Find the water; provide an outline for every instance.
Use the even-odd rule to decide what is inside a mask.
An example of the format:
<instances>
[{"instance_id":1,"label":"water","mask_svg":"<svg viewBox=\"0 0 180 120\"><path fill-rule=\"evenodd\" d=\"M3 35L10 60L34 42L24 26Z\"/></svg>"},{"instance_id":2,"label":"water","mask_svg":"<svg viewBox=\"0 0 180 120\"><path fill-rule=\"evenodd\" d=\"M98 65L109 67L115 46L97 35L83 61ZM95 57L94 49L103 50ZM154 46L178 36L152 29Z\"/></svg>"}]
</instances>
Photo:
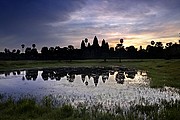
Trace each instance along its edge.
<instances>
[{"instance_id":1,"label":"water","mask_svg":"<svg viewBox=\"0 0 180 120\"><path fill-rule=\"evenodd\" d=\"M85 103L89 105L100 103L106 106L112 106L119 105L125 108L129 107L132 104L138 104L147 103L151 104L158 103L161 99L172 100L180 99L180 96L178 92L177 93L178 89L170 88L164 87L166 88L160 89L150 88L149 83L150 85L150 80L147 75L147 72L123 67L103 68L95 67L97 68L86 68L81 67L77 68L64 68L32 70L17 71L3 72L0 73L0 93L5 93L12 96L16 97L20 97L23 95L32 95L40 98L47 95L50 95L55 98L62 103L71 103L75 105L79 104L80 102Z\"/></svg>"}]
</instances>

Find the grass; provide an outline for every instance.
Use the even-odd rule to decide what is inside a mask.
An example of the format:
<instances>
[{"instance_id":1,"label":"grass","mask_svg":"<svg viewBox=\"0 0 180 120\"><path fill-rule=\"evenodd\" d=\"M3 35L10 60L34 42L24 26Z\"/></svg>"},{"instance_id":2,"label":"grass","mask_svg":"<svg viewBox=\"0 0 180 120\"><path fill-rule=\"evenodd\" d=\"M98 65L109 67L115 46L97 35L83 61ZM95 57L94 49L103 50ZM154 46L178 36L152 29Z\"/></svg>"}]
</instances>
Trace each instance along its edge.
<instances>
[{"instance_id":1,"label":"grass","mask_svg":"<svg viewBox=\"0 0 180 120\"><path fill-rule=\"evenodd\" d=\"M10 97L6 98L5 100L2 96L0 99L0 119L3 120L24 120L28 119L35 120L137 120L135 119L141 120L145 119L149 120L153 119L164 120L164 119L169 120L173 119L175 120L180 118L179 112L180 110L180 101L176 100L177 101L171 101L161 100L160 104L147 105L149 104L143 105L131 105L130 109L124 110L119 107L121 106L117 106L112 109L114 110L102 110L102 108L99 104L95 106L88 107L82 104L80 104L76 107L69 104L65 104L61 106L54 106L53 101L52 103L53 100L47 96L40 100L42 101L37 103L35 98L20 98L19 100L15 100Z\"/></svg>"},{"instance_id":2,"label":"grass","mask_svg":"<svg viewBox=\"0 0 180 120\"><path fill-rule=\"evenodd\" d=\"M117 60L108 60L107 62L103 62L103 60L75 60L71 62L67 61L57 61L59 60L53 61L0 61L0 71L4 71L18 69L40 68L45 68L64 67L82 67L88 66L86 67L99 66L119 66L124 65L128 67L132 67L138 69L144 70L148 72L148 76L151 78L150 85L152 87L162 87L166 86L180 88L180 60L178 59L173 60L155 59L142 59L144 60L138 59L123 59L121 63Z\"/></svg>"},{"instance_id":3,"label":"grass","mask_svg":"<svg viewBox=\"0 0 180 120\"><path fill-rule=\"evenodd\" d=\"M114 66L121 65L125 63L125 64L130 62L135 63L135 62L139 62L139 60L126 60L122 62L124 63L121 63L117 60L110 60L106 62L105 62L102 60L75 60L71 62L70 61L58 60L60 61L56 60L39 61L32 61L34 60L28 61L30 60L26 60L24 61L0 61L0 71L16 69L20 69L33 68L46 68L63 67L61 66L66 67L80 67L84 66L88 67L95 66Z\"/></svg>"},{"instance_id":4,"label":"grass","mask_svg":"<svg viewBox=\"0 0 180 120\"><path fill-rule=\"evenodd\" d=\"M180 88L180 60L143 60L142 62L132 63L125 64L130 67L134 67L140 69L148 71L148 75L151 79L150 84L151 87L162 87L166 86Z\"/></svg>"},{"instance_id":5,"label":"grass","mask_svg":"<svg viewBox=\"0 0 180 120\"><path fill-rule=\"evenodd\" d=\"M51 120L49 119L56 120L124 120L145 119L149 120L152 119L165 120L163 119L169 120L173 119L175 120L180 118L179 112L180 110L180 100L172 101L161 100L159 104L148 104L132 105L129 109L125 111L119 106L114 107L113 110L102 110L101 103L94 106L88 107L82 104L76 107L69 104L59 105L54 105L53 99L47 96L38 102L37 98L19 98L19 100L15 100L10 97L4 97L4 95L0 94L0 120L17 120L15 119L22 120L26 119L39 120ZM132 60L122 60L122 63L119 63L118 60L108 60L107 62L103 62L103 60L78 60L70 62L66 61L0 61L0 71L4 71L20 69L41 68L67 67L82 67L88 66L86 67L97 66L119 66L124 65L128 67L144 70L148 72L148 75L151 79L150 83L151 87L158 87L169 86L173 87L180 88L180 59L172 60L165 60L157 59L159 60L150 59L146 60L134 59Z\"/></svg>"}]
</instances>

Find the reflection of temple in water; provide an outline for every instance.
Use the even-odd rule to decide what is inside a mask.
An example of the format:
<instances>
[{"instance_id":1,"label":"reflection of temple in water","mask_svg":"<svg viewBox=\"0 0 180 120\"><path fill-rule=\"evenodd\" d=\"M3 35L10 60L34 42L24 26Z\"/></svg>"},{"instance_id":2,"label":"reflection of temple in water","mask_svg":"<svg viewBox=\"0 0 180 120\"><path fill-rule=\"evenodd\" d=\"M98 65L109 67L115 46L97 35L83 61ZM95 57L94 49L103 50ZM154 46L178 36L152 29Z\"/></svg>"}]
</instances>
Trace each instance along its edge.
<instances>
[{"instance_id":1,"label":"reflection of temple in water","mask_svg":"<svg viewBox=\"0 0 180 120\"><path fill-rule=\"evenodd\" d=\"M104 73L102 75L102 79L103 83L107 82L105 81L108 80L109 76L109 72Z\"/></svg>"},{"instance_id":2,"label":"reflection of temple in water","mask_svg":"<svg viewBox=\"0 0 180 120\"><path fill-rule=\"evenodd\" d=\"M93 77L95 86L97 86L99 78L99 75L95 75L94 73Z\"/></svg>"},{"instance_id":3,"label":"reflection of temple in water","mask_svg":"<svg viewBox=\"0 0 180 120\"><path fill-rule=\"evenodd\" d=\"M81 78L83 83L85 82L85 79L86 75L85 74L81 74Z\"/></svg>"},{"instance_id":4,"label":"reflection of temple in water","mask_svg":"<svg viewBox=\"0 0 180 120\"><path fill-rule=\"evenodd\" d=\"M76 77L76 75L79 75L81 78L82 84L86 85L87 87L91 82L95 85L93 86L98 86L99 83L102 79L102 84L107 82L106 81L109 79L109 75L115 75L115 81L119 84L124 84L124 82L127 78L133 80L137 74L137 71L133 69L123 68L118 68L114 69L110 68L111 69L103 68L61 68L57 69L45 69L41 70L41 78L45 81L49 80L53 80L60 81L62 77L63 78L67 79L67 81L72 83L75 81ZM26 71L22 71L23 72L22 80L36 80L38 76L38 70L28 70ZM4 74L5 76L14 75L22 75L21 72L21 71L15 71L11 72L5 72L0 74ZM138 71L138 74L142 76L147 76L147 73L143 71Z\"/></svg>"}]
</instances>

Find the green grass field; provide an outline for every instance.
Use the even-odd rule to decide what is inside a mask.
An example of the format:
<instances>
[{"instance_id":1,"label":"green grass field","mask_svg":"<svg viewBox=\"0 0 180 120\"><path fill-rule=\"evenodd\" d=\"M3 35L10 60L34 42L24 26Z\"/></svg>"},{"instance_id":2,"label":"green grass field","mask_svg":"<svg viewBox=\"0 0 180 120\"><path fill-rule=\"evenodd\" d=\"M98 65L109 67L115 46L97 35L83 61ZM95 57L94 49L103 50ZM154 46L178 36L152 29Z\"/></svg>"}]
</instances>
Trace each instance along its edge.
<instances>
[{"instance_id":1,"label":"green grass field","mask_svg":"<svg viewBox=\"0 0 180 120\"><path fill-rule=\"evenodd\" d=\"M109 60L106 62L105 62L102 60L75 60L71 62L67 61L0 61L0 71L5 71L10 70L21 69L40 68L45 68L64 67L82 67L88 66L86 67L97 66L119 66L124 65L127 67L129 67L147 71L148 73L148 75L151 79L150 83L151 87L161 87L166 86L180 88L180 59L171 60L157 59L158 60L154 59L123 59L121 63L117 60Z\"/></svg>"},{"instance_id":2,"label":"green grass field","mask_svg":"<svg viewBox=\"0 0 180 120\"><path fill-rule=\"evenodd\" d=\"M23 98L16 101L10 97L5 97L5 100L3 94L0 94L0 119L5 120L27 120L25 119L32 120L75 120L128 120L145 119L149 120L154 119L164 120L179 119L180 104L180 100L173 101L167 102L169 101L162 100L159 104L149 105L133 105L125 112L118 106L114 108L114 112L101 111L101 106L98 105L91 108L87 108L83 105L76 108L70 105L57 106L53 106L52 99L46 97L37 103L36 100L38 98ZM42 68L67 67L82 67L89 66L87 67L96 66L120 66L124 65L124 66L138 69L147 71L150 78L150 83L151 87L158 87L169 86L173 87L180 88L180 59L172 60L163 60L159 59L157 60L151 59L145 60L135 59L129 60L125 59L121 63L117 60L108 60L107 62L103 62L103 60L78 60L70 62L68 61L0 61L0 71L4 71L21 69Z\"/></svg>"}]
</instances>

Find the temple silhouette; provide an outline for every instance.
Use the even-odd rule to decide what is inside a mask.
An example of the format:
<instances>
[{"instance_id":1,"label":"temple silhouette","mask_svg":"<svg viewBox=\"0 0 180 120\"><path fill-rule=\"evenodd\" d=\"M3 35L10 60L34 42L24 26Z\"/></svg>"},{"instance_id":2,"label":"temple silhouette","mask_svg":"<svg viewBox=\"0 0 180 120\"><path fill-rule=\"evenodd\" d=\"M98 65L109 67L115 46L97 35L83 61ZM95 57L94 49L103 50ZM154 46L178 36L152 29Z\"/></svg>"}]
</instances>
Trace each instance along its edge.
<instances>
[{"instance_id":1,"label":"temple silhouette","mask_svg":"<svg viewBox=\"0 0 180 120\"><path fill-rule=\"evenodd\" d=\"M70 61L74 60L95 59L104 59L105 62L108 59L120 59L118 60L125 59L179 59L180 57L180 40L178 41L179 43L174 43L170 42L165 45L162 44L162 42L157 42L151 41L151 42L144 50L141 45L138 49L133 46L130 46L125 48L123 45L124 41L123 39L120 39L118 44L114 47L109 47L109 44L103 39L100 47L99 43L99 39L95 36L93 40L92 46L89 42L87 38L86 38L80 42L81 47L79 49L74 47L73 45L69 45L66 47L61 48L60 46L52 47L45 47L45 46L41 48L40 52L39 53L36 47L36 44L32 44L32 47L26 47L23 43L21 46L21 50L19 49L15 49L11 50L7 48L5 48L3 52L0 52L0 60L70 60Z\"/></svg>"}]
</instances>

